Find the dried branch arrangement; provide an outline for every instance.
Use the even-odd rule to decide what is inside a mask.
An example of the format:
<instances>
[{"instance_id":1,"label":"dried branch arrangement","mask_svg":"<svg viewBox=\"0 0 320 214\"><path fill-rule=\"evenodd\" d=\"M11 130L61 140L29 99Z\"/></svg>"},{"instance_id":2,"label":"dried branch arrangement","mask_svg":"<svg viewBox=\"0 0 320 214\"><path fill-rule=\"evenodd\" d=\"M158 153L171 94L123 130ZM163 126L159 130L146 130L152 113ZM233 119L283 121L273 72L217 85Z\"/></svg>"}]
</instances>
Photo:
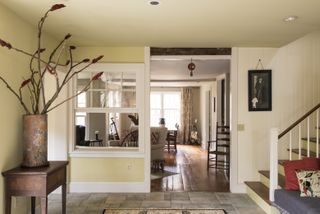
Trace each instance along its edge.
<instances>
[{"instance_id":1,"label":"dried branch arrangement","mask_svg":"<svg viewBox=\"0 0 320 214\"><path fill-rule=\"evenodd\" d=\"M38 42L36 51L34 53L30 53L21 49L15 47L4 40L0 39L0 46L20 53L30 57L30 61L29 66L30 74L29 78L23 80L18 90L14 90L8 82L0 75L0 79L4 84L14 95L19 101L27 115L34 114L45 114L89 89L91 82L100 78L103 73L102 71L93 76L91 80L84 86L84 88L77 93L59 103L53 105L54 101L57 99L59 94L62 90L74 76L82 72L90 66L96 63L103 58L103 55L97 57L93 59L86 58L79 62L75 63L72 56L73 52L76 48L75 46L70 46L66 47L66 42L70 39L71 35L67 34L54 49L50 53L48 59L44 60L41 55L47 50L41 46L43 26L50 12L58 10L65 7L65 4L54 4L43 16L38 23ZM44 88L44 79L45 75L54 75L56 82L56 92L49 98L45 97ZM60 80L57 70L58 66L63 66L68 67L64 77ZM27 90L27 93L24 93L29 95L31 106L27 106L24 96L23 98L23 90ZM60 59L64 51L68 51L66 62L61 64Z\"/></svg>"}]
</instances>

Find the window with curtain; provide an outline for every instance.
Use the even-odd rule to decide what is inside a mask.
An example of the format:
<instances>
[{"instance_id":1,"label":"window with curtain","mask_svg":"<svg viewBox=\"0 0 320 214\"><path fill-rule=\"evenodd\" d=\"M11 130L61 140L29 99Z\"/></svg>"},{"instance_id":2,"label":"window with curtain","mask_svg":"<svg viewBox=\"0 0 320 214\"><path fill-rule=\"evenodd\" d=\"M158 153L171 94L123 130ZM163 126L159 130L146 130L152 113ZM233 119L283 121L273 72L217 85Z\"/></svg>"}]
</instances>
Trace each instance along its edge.
<instances>
[{"instance_id":1,"label":"window with curtain","mask_svg":"<svg viewBox=\"0 0 320 214\"><path fill-rule=\"evenodd\" d=\"M151 92L150 103L151 103L151 107L150 122L151 126L159 126L160 117L161 118L165 118L166 127L170 130L172 130L176 129L175 127L175 123L180 124L180 115L181 107L180 109L181 96L181 92L177 91L165 91L161 92L153 91L155 92Z\"/></svg>"}]
</instances>

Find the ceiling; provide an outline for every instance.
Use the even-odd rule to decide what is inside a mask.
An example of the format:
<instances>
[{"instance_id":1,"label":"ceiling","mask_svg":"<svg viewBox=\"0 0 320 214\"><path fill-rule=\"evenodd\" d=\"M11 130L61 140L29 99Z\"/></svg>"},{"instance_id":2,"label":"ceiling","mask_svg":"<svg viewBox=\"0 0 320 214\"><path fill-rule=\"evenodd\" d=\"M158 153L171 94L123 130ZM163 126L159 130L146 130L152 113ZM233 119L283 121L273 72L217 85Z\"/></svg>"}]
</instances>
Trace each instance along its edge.
<instances>
[{"instance_id":1,"label":"ceiling","mask_svg":"<svg viewBox=\"0 0 320 214\"><path fill-rule=\"evenodd\" d=\"M320 29L320 0L211 0L161 0L160 6L152 6L148 4L148 0L65 0L58 1L48 0L0 0L1 3L29 22L35 24L43 13L54 3L63 3L68 6L50 15L45 30L57 38L69 33L73 34L73 44L84 46L143 46L166 47L223 47L246 46L262 46L277 47L288 43L308 33ZM289 23L282 21L285 16L295 15L300 18L294 22Z\"/></svg>"},{"instance_id":2,"label":"ceiling","mask_svg":"<svg viewBox=\"0 0 320 214\"><path fill-rule=\"evenodd\" d=\"M171 60L152 60L150 65L151 77L152 81L156 80L181 81L185 80L190 81L206 81L215 79L217 76L225 73L229 73L230 69L230 60L228 59L198 60L193 60L193 62L196 66L193 77L190 77L190 72L188 69L188 65L192 59L178 59L174 60L170 59Z\"/></svg>"}]
</instances>

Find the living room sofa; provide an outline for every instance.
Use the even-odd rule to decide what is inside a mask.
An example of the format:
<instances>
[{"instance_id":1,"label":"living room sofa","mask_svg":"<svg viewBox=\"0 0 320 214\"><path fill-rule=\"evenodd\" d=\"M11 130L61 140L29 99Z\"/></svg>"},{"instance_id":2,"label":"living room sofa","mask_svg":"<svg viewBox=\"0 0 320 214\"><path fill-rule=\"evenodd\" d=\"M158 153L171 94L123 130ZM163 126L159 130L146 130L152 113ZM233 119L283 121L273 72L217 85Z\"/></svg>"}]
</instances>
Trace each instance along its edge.
<instances>
[{"instance_id":1,"label":"living room sofa","mask_svg":"<svg viewBox=\"0 0 320 214\"><path fill-rule=\"evenodd\" d=\"M165 127L151 127L151 166L155 169L159 169L163 170L164 158L164 148L167 143L167 141L166 143L168 129Z\"/></svg>"}]
</instances>

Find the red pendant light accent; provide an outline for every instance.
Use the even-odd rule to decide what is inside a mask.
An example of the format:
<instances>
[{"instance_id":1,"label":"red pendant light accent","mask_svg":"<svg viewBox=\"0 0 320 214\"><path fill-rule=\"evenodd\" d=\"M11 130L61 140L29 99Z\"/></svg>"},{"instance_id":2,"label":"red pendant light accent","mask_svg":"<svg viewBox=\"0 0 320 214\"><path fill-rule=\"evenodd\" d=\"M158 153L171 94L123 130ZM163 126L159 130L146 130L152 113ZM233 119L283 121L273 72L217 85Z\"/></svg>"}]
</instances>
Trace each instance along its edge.
<instances>
[{"instance_id":1,"label":"red pendant light accent","mask_svg":"<svg viewBox=\"0 0 320 214\"><path fill-rule=\"evenodd\" d=\"M194 76L193 75L193 70L195 70L196 66L192 61L192 58L191 61L188 65L188 68L190 72L190 77Z\"/></svg>"}]
</instances>

